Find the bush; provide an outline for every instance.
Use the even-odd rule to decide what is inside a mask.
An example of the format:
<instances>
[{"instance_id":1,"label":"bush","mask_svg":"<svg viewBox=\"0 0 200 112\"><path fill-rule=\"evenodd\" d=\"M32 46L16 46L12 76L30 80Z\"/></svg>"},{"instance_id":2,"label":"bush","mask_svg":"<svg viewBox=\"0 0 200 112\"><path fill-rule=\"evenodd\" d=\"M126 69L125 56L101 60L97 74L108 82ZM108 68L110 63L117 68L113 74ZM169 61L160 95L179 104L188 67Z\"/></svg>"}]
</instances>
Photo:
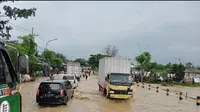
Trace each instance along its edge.
<instances>
[{"instance_id":1,"label":"bush","mask_svg":"<svg viewBox=\"0 0 200 112\"><path fill-rule=\"evenodd\" d=\"M155 78L150 78L146 81L149 83L156 83L157 84L163 82L159 79Z\"/></svg>"}]
</instances>

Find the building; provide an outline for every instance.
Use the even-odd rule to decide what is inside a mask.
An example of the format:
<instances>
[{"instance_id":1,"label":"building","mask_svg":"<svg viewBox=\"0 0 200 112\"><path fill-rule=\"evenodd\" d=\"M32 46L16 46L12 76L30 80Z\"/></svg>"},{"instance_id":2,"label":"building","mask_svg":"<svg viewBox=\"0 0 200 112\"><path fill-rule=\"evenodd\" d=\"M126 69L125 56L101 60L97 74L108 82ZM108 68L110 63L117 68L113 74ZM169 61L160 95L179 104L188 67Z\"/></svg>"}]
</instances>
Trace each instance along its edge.
<instances>
[{"instance_id":1,"label":"building","mask_svg":"<svg viewBox=\"0 0 200 112\"><path fill-rule=\"evenodd\" d=\"M196 69L187 69L186 71L185 69L184 81L188 83L193 83L193 78L195 78L200 79L200 70Z\"/></svg>"}]
</instances>

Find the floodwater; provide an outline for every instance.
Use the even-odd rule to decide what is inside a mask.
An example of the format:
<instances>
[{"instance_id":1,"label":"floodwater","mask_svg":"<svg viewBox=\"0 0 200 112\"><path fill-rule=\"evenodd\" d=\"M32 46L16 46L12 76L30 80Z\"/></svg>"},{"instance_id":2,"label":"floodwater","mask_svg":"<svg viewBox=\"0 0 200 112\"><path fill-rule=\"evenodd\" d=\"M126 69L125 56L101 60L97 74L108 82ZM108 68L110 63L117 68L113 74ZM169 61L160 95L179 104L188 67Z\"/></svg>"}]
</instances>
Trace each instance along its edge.
<instances>
[{"instance_id":1,"label":"floodwater","mask_svg":"<svg viewBox=\"0 0 200 112\"><path fill-rule=\"evenodd\" d=\"M196 101L194 100L184 99L181 101L179 101L178 95L172 92L169 96L166 96L166 92L161 90L157 93L155 89L148 90L148 86L146 84L145 88L139 87L135 84L134 91L134 98L129 100L113 100L107 99L103 96L101 94L98 90L97 80L97 76L90 76L87 81L83 77L81 80L78 87L76 88L74 98L70 99L70 100L66 106L62 105L48 106L39 106L36 102L36 90L41 80L45 80L45 78L40 78L34 82L30 82L22 84L22 89L21 91L23 99L23 112L67 112L65 111L72 112L200 112L200 107L196 106ZM170 91L173 91L178 90L184 92L188 92L188 95L193 95L193 97L196 97L196 95L200 94L200 89L198 88L173 87L170 87ZM167 88L165 87L159 87L162 88Z\"/></svg>"}]
</instances>

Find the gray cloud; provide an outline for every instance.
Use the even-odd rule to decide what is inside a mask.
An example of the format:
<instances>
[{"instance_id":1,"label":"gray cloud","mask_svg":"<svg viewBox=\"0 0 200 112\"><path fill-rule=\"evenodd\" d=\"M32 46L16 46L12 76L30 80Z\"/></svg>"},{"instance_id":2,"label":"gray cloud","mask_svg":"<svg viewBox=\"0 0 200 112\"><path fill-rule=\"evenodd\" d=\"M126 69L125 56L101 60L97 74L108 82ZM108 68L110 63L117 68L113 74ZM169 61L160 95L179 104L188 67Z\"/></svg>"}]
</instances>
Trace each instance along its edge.
<instances>
[{"instance_id":1,"label":"gray cloud","mask_svg":"<svg viewBox=\"0 0 200 112\"><path fill-rule=\"evenodd\" d=\"M101 52L107 44L112 44L118 46L120 50L120 55L123 56L134 57L140 53L138 43L140 43L143 51L147 50L152 53L153 60L157 61L161 63L166 63L170 61L178 61L173 57L180 57L185 62L189 61L199 65L200 59L198 57L200 54L199 50L200 46L199 42L200 40L200 34L198 30L200 29L200 2L38 2L22 2L8 3L14 6L25 8L35 7L37 8L36 17L27 20L23 19L11 22L25 28L31 30L31 27L35 27L35 32L41 35L45 40L45 41L39 37L36 39L42 48L48 39L57 38L59 39L57 41L50 43L49 48L63 53L72 58L81 57L88 58L89 54L92 53ZM18 31L12 30L13 38L17 36L24 34Z\"/></svg>"}]
</instances>

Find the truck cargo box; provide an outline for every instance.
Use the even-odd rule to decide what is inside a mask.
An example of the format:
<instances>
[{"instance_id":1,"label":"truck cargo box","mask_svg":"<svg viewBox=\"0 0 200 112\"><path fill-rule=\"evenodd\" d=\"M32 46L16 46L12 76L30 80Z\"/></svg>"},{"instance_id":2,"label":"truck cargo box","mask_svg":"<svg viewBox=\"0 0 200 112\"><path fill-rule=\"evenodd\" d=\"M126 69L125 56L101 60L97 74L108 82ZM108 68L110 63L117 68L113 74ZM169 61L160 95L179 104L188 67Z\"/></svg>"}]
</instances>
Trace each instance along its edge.
<instances>
[{"instance_id":1,"label":"truck cargo box","mask_svg":"<svg viewBox=\"0 0 200 112\"><path fill-rule=\"evenodd\" d=\"M125 73L130 74L130 71L131 63L130 59L121 57L106 57L99 60L99 69L98 84L102 87L104 88L105 81L105 77L106 77L108 73Z\"/></svg>"},{"instance_id":2,"label":"truck cargo box","mask_svg":"<svg viewBox=\"0 0 200 112\"><path fill-rule=\"evenodd\" d=\"M68 62L67 65L67 73L71 74L72 73L77 73L81 72L81 68L80 63L76 62Z\"/></svg>"}]
</instances>

